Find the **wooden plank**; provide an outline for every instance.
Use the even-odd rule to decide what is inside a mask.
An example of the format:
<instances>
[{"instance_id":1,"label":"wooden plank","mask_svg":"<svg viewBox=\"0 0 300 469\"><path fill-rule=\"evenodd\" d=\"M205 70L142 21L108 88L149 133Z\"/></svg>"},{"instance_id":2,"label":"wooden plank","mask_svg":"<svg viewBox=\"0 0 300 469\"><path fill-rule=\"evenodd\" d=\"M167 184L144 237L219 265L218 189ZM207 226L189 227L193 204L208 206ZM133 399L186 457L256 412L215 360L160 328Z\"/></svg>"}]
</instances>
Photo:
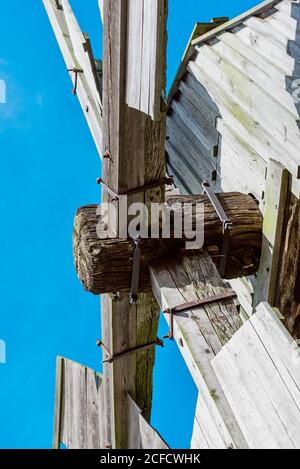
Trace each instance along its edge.
<instances>
[{"instance_id":1,"label":"wooden plank","mask_svg":"<svg viewBox=\"0 0 300 469\"><path fill-rule=\"evenodd\" d=\"M297 152L293 148L293 153L287 153L285 146L276 141L270 133L258 122L254 121L252 117L234 100L229 96L227 92L219 83L214 81L211 75L207 75L202 68L195 63L190 62L189 67L191 71L213 97L219 108L220 113L224 121L238 132L245 142L250 145L267 163L270 157L270 152L279 161L287 167L294 175L298 174Z\"/></svg>"},{"instance_id":2,"label":"wooden plank","mask_svg":"<svg viewBox=\"0 0 300 469\"><path fill-rule=\"evenodd\" d=\"M165 39L167 8L167 0L128 0L128 24L127 47L127 73L126 96L126 102L128 106L144 113L149 116L154 120L161 120L162 114L161 102L165 91Z\"/></svg>"},{"instance_id":3,"label":"wooden plank","mask_svg":"<svg viewBox=\"0 0 300 469\"><path fill-rule=\"evenodd\" d=\"M280 0L267 0L247 11L238 16L213 30L194 40L191 44L195 46L208 41L220 33L231 29L242 23L252 16L256 16L265 12L280 3Z\"/></svg>"},{"instance_id":4,"label":"wooden plank","mask_svg":"<svg viewBox=\"0 0 300 469\"><path fill-rule=\"evenodd\" d=\"M300 448L300 439L298 430L300 423L300 389L294 380L295 375L299 384L300 368L299 352L296 360L292 353L296 351L292 346L293 341L271 307L266 303L259 305L257 313L250 318L212 361L212 365L219 379L226 396L236 416L247 442L252 449L261 449Z\"/></svg>"},{"instance_id":5,"label":"wooden plank","mask_svg":"<svg viewBox=\"0 0 300 469\"><path fill-rule=\"evenodd\" d=\"M62 397L63 381L63 357L57 357L56 362L56 375L55 398L55 406L54 425L53 442L53 446L52 444L53 449L60 449L61 433L61 421L62 407L62 403L63 395Z\"/></svg>"},{"instance_id":6,"label":"wooden plank","mask_svg":"<svg viewBox=\"0 0 300 469\"><path fill-rule=\"evenodd\" d=\"M99 92L96 87L95 81L90 62L88 60L87 53L84 53L83 45L84 37L81 32L67 0L63 0L63 9L59 9L55 0L43 0L44 5L66 64L67 69L82 69L83 73L78 73L77 94L78 98L96 145L99 155L102 156L102 106ZM69 72L73 84L75 87L75 72Z\"/></svg>"},{"instance_id":7,"label":"wooden plank","mask_svg":"<svg viewBox=\"0 0 300 469\"><path fill-rule=\"evenodd\" d=\"M103 163L103 177L112 189L118 194L143 186L147 182L159 180L165 176L165 159L164 154L165 132L165 116L161 115L161 121L154 122L145 114L126 105L126 89L127 65L126 58L130 55L127 47L128 27L128 1L107 0L104 4L104 52L103 73L104 77L103 98L104 125L103 138L104 148L108 147L113 158ZM106 441L114 448L126 448L128 439L128 414L125 402L128 391L142 411L146 419L150 419L152 395L152 373L154 362L154 350L128 356L111 364L104 364ZM156 339L159 313L159 309L151 295L140 295L138 305L129 306L129 292L121 295L117 301L108 296L102 297L102 333L103 341L111 352L115 354ZM144 192L127 198L128 205L134 202L164 201L164 189ZM163 41L159 41L160 59L163 73L159 80L165 87L166 47L165 27L166 15L161 22L164 26L162 34ZM112 232L118 233L118 221L110 217L109 225ZM104 194L103 201L109 200L108 194ZM167 2L163 1L161 5L165 7ZM158 81L152 85L158 87ZM134 45L140 47L139 43Z\"/></svg>"},{"instance_id":8,"label":"wooden plank","mask_svg":"<svg viewBox=\"0 0 300 469\"><path fill-rule=\"evenodd\" d=\"M104 448L103 427L101 421L103 418L103 394L101 389L102 377L93 370L77 363L58 356L57 363L56 398L55 405L55 417L53 447L59 450L61 442L69 449L95 449Z\"/></svg>"},{"instance_id":9,"label":"wooden plank","mask_svg":"<svg viewBox=\"0 0 300 469\"><path fill-rule=\"evenodd\" d=\"M103 24L103 8L104 8L103 4L104 0L98 0L100 13L102 21Z\"/></svg>"},{"instance_id":10,"label":"wooden plank","mask_svg":"<svg viewBox=\"0 0 300 469\"><path fill-rule=\"evenodd\" d=\"M128 393L127 398L130 418L129 419L129 428L128 433L130 437L128 444L128 449L154 449L158 450L169 449L168 445L164 441L154 428L147 422L143 416L141 411L135 402Z\"/></svg>"},{"instance_id":11,"label":"wooden plank","mask_svg":"<svg viewBox=\"0 0 300 469\"><path fill-rule=\"evenodd\" d=\"M250 80L244 72L241 72L234 67L221 55L219 55L216 48L204 45L199 52L196 61L197 65L209 74L213 76L216 81L222 84L222 87L235 102L250 115L253 121L260 123L262 127L266 129L281 145L285 146L287 152L291 154L295 154L296 148L299 152L300 144L300 137L299 128L297 124L298 119L275 100L269 91L262 89L257 85L256 81ZM297 157L294 163L298 163Z\"/></svg>"},{"instance_id":12,"label":"wooden plank","mask_svg":"<svg viewBox=\"0 0 300 469\"><path fill-rule=\"evenodd\" d=\"M191 442L191 449L210 449L210 447L206 439L201 427L200 422L202 423L202 403L200 399L198 397L196 413L194 421L193 432Z\"/></svg>"},{"instance_id":13,"label":"wooden plank","mask_svg":"<svg viewBox=\"0 0 300 469\"><path fill-rule=\"evenodd\" d=\"M272 305L274 305L278 273L279 257L282 242L283 226L288 188L290 175L287 169L275 160L270 160L270 164L268 168L265 192L264 205L263 245L260 269L257 276L257 282L255 290L254 303L255 307L262 301L267 301Z\"/></svg>"},{"instance_id":14,"label":"wooden plank","mask_svg":"<svg viewBox=\"0 0 300 469\"><path fill-rule=\"evenodd\" d=\"M174 316L174 336L185 361L198 388L204 411L207 413L205 433L205 437L213 448L245 447L246 445L238 426L213 370L210 363L213 357L239 328L242 324L235 305L232 301L218 303ZM173 259L151 267L152 288L157 300L163 309L198 299L205 296L226 291L228 287L220 278L211 259L207 254L203 254ZM165 318L169 322L169 315L165 313Z\"/></svg>"},{"instance_id":15,"label":"wooden plank","mask_svg":"<svg viewBox=\"0 0 300 469\"><path fill-rule=\"evenodd\" d=\"M299 297L300 274L299 272L300 260L299 228L300 224L300 203L299 199L289 192L286 207L285 220L283 230L283 241L280 256L281 261L279 265L279 272L276 293L275 303L285 317L285 324L291 334L298 339L299 335L299 311L300 295Z\"/></svg>"}]
</instances>

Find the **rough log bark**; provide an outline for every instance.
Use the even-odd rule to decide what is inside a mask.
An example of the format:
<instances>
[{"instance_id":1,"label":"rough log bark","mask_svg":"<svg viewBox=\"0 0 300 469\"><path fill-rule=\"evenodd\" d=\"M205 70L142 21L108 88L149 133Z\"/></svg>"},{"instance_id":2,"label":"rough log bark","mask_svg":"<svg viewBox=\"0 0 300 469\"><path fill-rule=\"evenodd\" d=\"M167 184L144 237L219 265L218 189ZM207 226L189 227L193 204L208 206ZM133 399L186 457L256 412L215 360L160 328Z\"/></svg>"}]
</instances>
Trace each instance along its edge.
<instances>
[{"instance_id":1,"label":"rough log bark","mask_svg":"<svg viewBox=\"0 0 300 469\"><path fill-rule=\"evenodd\" d=\"M95 294L124 291L130 289L134 243L131 239L107 238L101 239L97 236L96 227L99 218L96 214L97 205L90 205L78 209L74 223L73 246L75 266L79 277L86 290ZM262 216L256 203L251 196L238 193L227 193L217 195L232 224L227 265L224 278L230 279L257 273L261 253L262 231ZM182 212L182 203L204 202L204 223L205 245L217 265L219 261L223 237L222 230L222 225L214 209L206 195L199 196L173 196L168 199L168 204ZM143 239L141 245L141 258L140 291L148 291L150 287L149 272L149 264L171 256L180 249L185 247L185 239L174 239L171 235L171 239Z\"/></svg>"}]
</instances>

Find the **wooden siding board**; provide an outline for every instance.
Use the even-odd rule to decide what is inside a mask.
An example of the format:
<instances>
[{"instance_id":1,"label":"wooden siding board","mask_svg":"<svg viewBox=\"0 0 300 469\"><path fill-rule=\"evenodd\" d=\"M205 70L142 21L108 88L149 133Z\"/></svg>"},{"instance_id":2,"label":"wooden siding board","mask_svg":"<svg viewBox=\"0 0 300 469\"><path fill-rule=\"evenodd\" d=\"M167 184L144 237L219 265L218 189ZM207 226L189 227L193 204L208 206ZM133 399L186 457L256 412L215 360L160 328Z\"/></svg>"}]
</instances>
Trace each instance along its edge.
<instances>
[{"instance_id":1,"label":"wooden siding board","mask_svg":"<svg viewBox=\"0 0 300 469\"><path fill-rule=\"evenodd\" d=\"M101 388L102 378L99 374L96 381L96 372L75 362L66 359L62 357L57 357L57 372L56 391L55 414L54 448L59 449L61 442L69 449L97 449L105 447L102 435L103 428L99 414L102 410L102 395Z\"/></svg>"},{"instance_id":2,"label":"wooden siding board","mask_svg":"<svg viewBox=\"0 0 300 469\"><path fill-rule=\"evenodd\" d=\"M235 414L248 444L250 448L260 449L299 448L300 442L299 430L300 420L300 409L299 404L300 392L299 388L291 378L291 374L296 375L299 384L300 374L300 365L299 354L293 358L292 339L271 307L266 303L261 303L258 308L256 314L252 316L223 348L221 352L212 360L212 365Z\"/></svg>"},{"instance_id":3,"label":"wooden siding board","mask_svg":"<svg viewBox=\"0 0 300 469\"><path fill-rule=\"evenodd\" d=\"M43 2L66 64L67 69L78 68L82 68L85 72L78 74L77 95L83 112L87 121L100 157L102 156L102 106L98 90L95 94L95 81L92 77L91 66L87 59L86 54L83 55L82 35L77 22L70 8L69 3L64 0L67 16L64 10L58 9L55 0L43 0ZM69 72L73 85L75 85L75 73Z\"/></svg>"},{"instance_id":4,"label":"wooden siding board","mask_svg":"<svg viewBox=\"0 0 300 469\"><path fill-rule=\"evenodd\" d=\"M215 37L220 33L226 30L232 29L234 27L242 23L250 17L258 15L269 10L273 7L277 8L277 4L280 3L280 0L267 0L249 10L244 13L220 26L214 30L193 41L192 44L195 46L208 41Z\"/></svg>"},{"instance_id":5,"label":"wooden siding board","mask_svg":"<svg viewBox=\"0 0 300 469\"><path fill-rule=\"evenodd\" d=\"M211 360L222 346L222 341L227 340L241 324L240 320L230 305L222 305L219 310L216 304L202 310L197 310L174 316L174 337L199 391L204 411L207 415L205 431L205 438L214 448L245 447L245 443L229 406L220 389L219 384L211 367ZM169 306L173 307L183 302L195 300L204 295L211 294L211 290L220 292L226 287L219 277L211 259L205 254L199 256L182 258L181 262L177 259L171 260L161 265L156 265L151 267L152 288L160 305L164 309ZM218 326L221 316L224 329L221 333ZM167 322L170 318L165 314Z\"/></svg>"}]
</instances>

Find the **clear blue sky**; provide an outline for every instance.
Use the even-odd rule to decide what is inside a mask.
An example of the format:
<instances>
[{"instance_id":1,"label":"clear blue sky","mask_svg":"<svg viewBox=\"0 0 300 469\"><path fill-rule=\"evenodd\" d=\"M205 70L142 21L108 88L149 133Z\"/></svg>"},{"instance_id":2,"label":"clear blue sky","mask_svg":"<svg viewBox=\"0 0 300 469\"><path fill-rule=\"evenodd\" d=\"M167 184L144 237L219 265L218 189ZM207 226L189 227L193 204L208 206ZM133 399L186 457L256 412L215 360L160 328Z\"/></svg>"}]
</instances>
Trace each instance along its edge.
<instances>
[{"instance_id":1,"label":"clear blue sky","mask_svg":"<svg viewBox=\"0 0 300 469\"><path fill-rule=\"evenodd\" d=\"M2 224L0 235L1 257L0 284L1 297L0 336L7 343L7 364L0 367L0 448L50 448L52 436L56 355L62 355L100 370L100 354L95 345L96 338L100 336L100 320L99 299L83 291L74 271L72 256L72 231L73 217L77 207L89 203L98 203L100 198L95 179L101 172L100 161L77 100L71 94L72 87L41 0L12 0L1 3L1 18L0 78L7 83L7 104L0 104L0 158L1 192L0 205ZM197 392L175 345L167 342L165 350L158 350L155 372L153 423L173 448L188 447L191 435ZM225 15L233 17L260 2L253 0L217 0L210 2L195 0L170 0L169 13L168 78L170 85L195 21L209 21L212 17ZM97 0L70 0L84 31L90 32L96 55L101 56L101 34ZM162 321L160 335L167 332L166 326Z\"/></svg>"}]
</instances>

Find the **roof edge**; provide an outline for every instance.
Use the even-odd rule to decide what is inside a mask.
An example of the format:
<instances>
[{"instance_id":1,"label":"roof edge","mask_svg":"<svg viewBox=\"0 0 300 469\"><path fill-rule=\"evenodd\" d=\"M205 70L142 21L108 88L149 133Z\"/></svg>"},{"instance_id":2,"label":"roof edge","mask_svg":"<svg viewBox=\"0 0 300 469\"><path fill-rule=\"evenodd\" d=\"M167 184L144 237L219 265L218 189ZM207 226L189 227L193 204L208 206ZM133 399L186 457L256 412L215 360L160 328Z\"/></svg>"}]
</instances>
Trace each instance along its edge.
<instances>
[{"instance_id":1,"label":"roof edge","mask_svg":"<svg viewBox=\"0 0 300 469\"><path fill-rule=\"evenodd\" d=\"M215 28L211 31L207 33L192 41L192 46L196 46L214 37L218 34L222 32L232 28L243 22L248 18L252 16L258 15L265 12L271 7L281 2L283 0L266 0L258 5L227 22Z\"/></svg>"},{"instance_id":2,"label":"roof edge","mask_svg":"<svg viewBox=\"0 0 300 469\"><path fill-rule=\"evenodd\" d=\"M221 33L234 27L243 22L248 18L252 16L258 15L266 11L271 7L281 2L283 0L267 0L227 22L213 29L209 32L204 34L198 38L188 43L187 47L183 56L179 67L169 91L167 101L169 106L172 99L177 91L179 82L185 74L188 63L196 51L196 47L201 44L213 38L220 33Z\"/></svg>"}]
</instances>

